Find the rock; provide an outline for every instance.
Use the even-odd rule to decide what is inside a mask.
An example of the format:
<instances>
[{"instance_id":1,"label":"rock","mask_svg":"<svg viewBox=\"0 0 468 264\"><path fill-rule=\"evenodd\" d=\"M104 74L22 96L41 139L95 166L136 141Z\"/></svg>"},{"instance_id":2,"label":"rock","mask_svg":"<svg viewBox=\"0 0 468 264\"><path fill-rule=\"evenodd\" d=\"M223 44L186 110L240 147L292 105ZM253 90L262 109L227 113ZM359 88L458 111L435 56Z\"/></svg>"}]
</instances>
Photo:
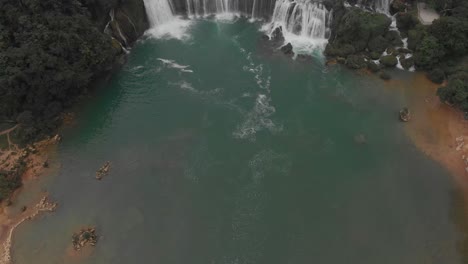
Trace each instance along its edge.
<instances>
[{"instance_id":1,"label":"rock","mask_svg":"<svg viewBox=\"0 0 468 264\"><path fill-rule=\"evenodd\" d=\"M398 63L398 59L393 55L388 55L386 56L382 56L380 59L380 63L385 66L388 67L395 67Z\"/></svg>"},{"instance_id":2,"label":"rock","mask_svg":"<svg viewBox=\"0 0 468 264\"><path fill-rule=\"evenodd\" d=\"M398 52L401 53L405 54L412 53L413 53L413 51L407 48L398 48Z\"/></svg>"},{"instance_id":3,"label":"rock","mask_svg":"<svg viewBox=\"0 0 468 264\"><path fill-rule=\"evenodd\" d=\"M341 64L345 64L346 63L346 59L342 57L337 57L336 61Z\"/></svg>"},{"instance_id":4,"label":"rock","mask_svg":"<svg viewBox=\"0 0 468 264\"><path fill-rule=\"evenodd\" d=\"M56 143L60 142L62 138L61 137L59 134L56 134L53 138L53 139Z\"/></svg>"},{"instance_id":5,"label":"rock","mask_svg":"<svg viewBox=\"0 0 468 264\"><path fill-rule=\"evenodd\" d=\"M21 208L21 212L25 212L27 210L27 206L22 206Z\"/></svg>"},{"instance_id":6,"label":"rock","mask_svg":"<svg viewBox=\"0 0 468 264\"><path fill-rule=\"evenodd\" d=\"M264 34L261 36L261 39L265 41L269 41L270 39L270 37L268 35Z\"/></svg>"},{"instance_id":7,"label":"rock","mask_svg":"<svg viewBox=\"0 0 468 264\"><path fill-rule=\"evenodd\" d=\"M291 43L289 43L287 44L283 46L282 46L280 50L285 54L291 56L295 55L294 54L293 49L293 47Z\"/></svg>"},{"instance_id":8,"label":"rock","mask_svg":"<svg viewBox=\"0 0 468 264\"><path fill-rule=\"evenodd\" d=\"M77 232L72 235L72 242L74 249L78 251L79 250L88 244L92 246L95 246L98 240L98 237L97 237L95 228L84 228Z\"/></svg>"},{"instance_id":9,"label":"rock","mask_svg":"<svg viewBox=\"0 0 468 264\"><path fill-rule=\"evenodd\" d=\"M354 141L359 144L363 144L367 143L367 140L365 135L363 134L359 134L354 137Z\"/></svg>"},{"instance_id":10,"label":"rock","mask_svg":"<svg viewBox=\"0 0 468 264\"><path fill-rule=\"evenodd\" d=\"M271 37L270 39L275 42L279 42L283 43L285 40L282 29L282 27L280 26L276 28L271 35Z\"/></svg>"},{"instance_id":11,"label":"rock","mask_svg":"<svg viewBox=\"0 0 468 264\"><path fill-rule=\"evenodd\" d=\"M409 69L413 66L414 66L414 59L412 57L408 58L406 58L402 57L404 58L400 58L400 63L404 69L408 70Z\"/></svg>"},{"instance_id":12,"label":"rock","mask_svg":"<svg viewBox=\"0 0 468 264\"><path fill-rule=\"evenodd\" d=\"M367 64L368 69L373 72L377 72L381 69L381 65L376 63L373 61L368 61Z\"/></svg>"},{"instance_id":13,"label":"rock","mask_svg":"<svg viewBox=\"0 0 468 264\"><path fill-rule=\"evenodd\" d=\"M353 69L358 69L365 68L367 65L367 63L363 55L349 55L346 60L346 66Z\"/></svg>"},{"instance_id":14,"label":"rock","mask_svg":"<svg viewBox=\"0 0 468 264\"><path fill-rule=\"evenodd\" d=\"M391 76L387 73L388 72L382 71L379 75L380 78L384 80L390 80L391 78Z\"/></svg>"},{"instance_id":15,"label":"rock","mask_svg":"<svg viewBox=\"0 0 468 264\"><path fill-rule=\"evenodd\" d=\"M371 52L369 55L372 60L376 60L380 59L381 53L375 52Z\"/></svg>"},{"instance_id":16,"label":"rock","mask_svg":"<svg viewBox=\"0 0 468 264\"><path fill-rule=\"evenodd\" d=\"M97 180L101 180L104 176L108 174L110 170L110 163L108 160L96 173L96 178Z\"/></svg>"},{"instance_id":17,"label":"rock","mask_svg":"<svg viewBox=\"0 0 468 264\"><path fill-rule=\"evenodd\" d=\"M402 109L399 112L399 116L401 121L404 122L408 122L411 118L410 112L408 108L406 107Z\"/></svg>"},{"instance_id":18,"label":"rock","mask_svg":"<svg viewBox=\"0 0 468 264\"><path fill-rule=\"evenodd\" d=\"M300 62L311 62L313 61L313 57L310 55L302 54L298 54L296 60Z\"/></svg>"},{"instance_id":19,"label":"rock","mask_svg":"<svg viewBox=\"0 0 468 264\"><path fill-rule=\"evenodd\" d=\"M47 160L43 162L42 167L44 168L48 168L49 166L49 164Z\"/></svg>"}]
</instances>

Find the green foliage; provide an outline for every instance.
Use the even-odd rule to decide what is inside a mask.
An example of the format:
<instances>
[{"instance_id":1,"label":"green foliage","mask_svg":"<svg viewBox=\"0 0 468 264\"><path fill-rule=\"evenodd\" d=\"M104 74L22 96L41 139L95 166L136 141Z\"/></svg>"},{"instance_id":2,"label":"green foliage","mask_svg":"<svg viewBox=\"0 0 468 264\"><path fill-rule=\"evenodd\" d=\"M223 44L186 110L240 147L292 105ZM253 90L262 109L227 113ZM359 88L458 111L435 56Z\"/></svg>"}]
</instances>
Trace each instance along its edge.
<instances>
[{"instance_id":1,"label":"green foliage","mask_svg":"<svg viewBox=\"0 0 468 264\"><path fill-rule=\"evenodd\" d=\"M382 14L367 12L357 8L353 8L343 15L336 31L336 35L332 42L336 46L342 46L346 44L352 45L356 51L362 51L367 48L369 41L379 36L383 36L388 30L388 28L391 23L391 19Z\"/></svg>"},{"instance_id":2,"label":"green foliage","mask_svg":"<svg viewBox=\"0 0 468 264\"><path fill-rule=\"evenodd\" d=\"M446 55L451 56L455 56L462 55L466 53L468 49L468 20L464 20L456 17L441 17L432 24L429 29L430 34L437 38L442 45L445 50Z\"/></svg>"},{"instance_id":3,"label":"green foliage","mask_svg":"<svg viewBox=\"0 0 468 264\"><path fill-rule=\"evenodd\" d=\"M468 111L468 74L464 73L456 76L453 76L446 87L442 87L438 89L437 93L441 100L449 103L455 106L464 111Z\"/></svg>"},{"instance_id":4,"label":"green foliage","mask_svg":"<svg viewBox=\"0 0 468 264\"><path fill-rule=\"evenodd\" d=\"M438 40L438 39L430 35L428 35L422 40L420 45L417 47L415 57L415 64L419 67L425 69L431 69L440 62L445 55L445 52L442 45Z\"/></svg>"},{"instance_id":5,"label":"green foliage","mask_svg":"<svg viewBox=\"0 0 468 264\"><path fill-rule=\"evenodd\" d=\"M1 0L0 5L0 114L6 118L25 122L24 118L28 117L22 133L23 139L28 140L40 133L47 133L57 125L56 117L80 95L84 93L91 80L98 74L108 69L113 62L116 52L112 45L111 38L98 31L90 19L87 11L77 0Z\"/></svg>"},{"instance_id":6,"label":"green foliage","mask_svg":"<svg viewBox=\"0 0 468 264\"><path fill-rule=\"evenodd\" d=\"M23 170L18 170L11 172L0 171L0 201L1 201L9 197L13 192L15 190L21 186L21 174Z\"/></svg>"},{"instance_id":7,"label":"green foliage","mask_svg":"<svg viewBox=\"0 0 468 264\"><path fill-rule=\"evenodd\" d=\"M398 63L398 59L393 55L388 55L380 58L380 61L384 66L389 67L393 67L397 65Z\"/></svg>"}]
</instances>

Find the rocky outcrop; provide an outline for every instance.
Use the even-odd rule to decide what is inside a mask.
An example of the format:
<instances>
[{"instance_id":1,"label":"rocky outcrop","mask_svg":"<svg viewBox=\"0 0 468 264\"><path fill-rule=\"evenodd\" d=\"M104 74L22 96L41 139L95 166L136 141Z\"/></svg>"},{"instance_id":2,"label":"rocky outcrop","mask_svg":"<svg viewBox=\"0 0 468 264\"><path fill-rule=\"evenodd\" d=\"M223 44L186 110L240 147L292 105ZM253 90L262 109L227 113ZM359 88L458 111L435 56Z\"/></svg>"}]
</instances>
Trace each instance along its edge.
<instances>
[{"instance_id":1,"label":"rocky outcrop","mask_svg":"<svg viewBox=\"0 0 468 264\"><path fill-rule=\"evenodd\" d=\"M72 237L72 242L74 249L78 251L82 249L84 246L88 245L95 246L97 242L98 238L95 228L91 227L92 228L86 228L82 229L78 232L74 233Z\"/></svg>"},{"instance_id":2,"label":"rocky outcrop","mask_svg":"<svg viewBox=\"0 0 468 264\"><path fill-rule=\"evenodd\" d=\"M97 0L91 1L86 6L92 15L93 20L96 22L100 30L105 32L117 40L126 47L131 46L149 27L148 21L143 0Z\"/></svg>"}]
</instances>

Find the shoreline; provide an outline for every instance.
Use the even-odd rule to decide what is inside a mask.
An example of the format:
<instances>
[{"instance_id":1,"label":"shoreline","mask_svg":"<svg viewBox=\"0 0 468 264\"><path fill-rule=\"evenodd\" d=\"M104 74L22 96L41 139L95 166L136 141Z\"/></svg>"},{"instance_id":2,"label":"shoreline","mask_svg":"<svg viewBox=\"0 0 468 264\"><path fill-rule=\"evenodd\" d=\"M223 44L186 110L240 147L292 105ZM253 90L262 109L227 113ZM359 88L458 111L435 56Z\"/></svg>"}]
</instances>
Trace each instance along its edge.
<instances>
[{"instance_id":1,"label":"shoreline","mask_svg":"<svg viewBox=\"0 0 468 264\"><path fill-rule=\"evenodd\" d=\"M45 212L51 212L55 210L57 204L49 201L46 193L35 191L37 190L29 190L37 184L33 182L46 173L50 172L55 169L51 166L43 166L44 162L51 163L49 157L55 154L55 148L58 142L58 138L51 138L31 144L36 151L27 151L29 147L21 149L10 150L3 152L2 158L6 158L3 163L3 167L9 166L7 164L15 164L22 155L25 156L24 161L26 164L26 168L21 177L23 185L12 194L10 199L14 204L8 205L7 199L1 203L0 208L0 264L12 264L11 254L12 242L14 236L15 230L25 222L33 219ZM24 194L29 191L33 197L21 205L17 204L19 195ZM32 186L28 184L26 183L32 183ZM26 206L21 208L20 206Z\"/></svg>"},{"instance_id":2,"label":"shoreline","mask_svg":"<svg viewBox=\"0 0 468 264\"><path fill-rule=\"evenodd\" d=\"M457 187L461 188L468 201L468 121L465 120L462 112L440 101L436 93L437 89L442 85L435 84L428 80L424 74L420 73L415 73L408 82L404 92L408 104L413 114L413 119L406 124L405 131L415 146L432 159L438 162L448 170L453 176Z\"/></svg>"}]
</instances>

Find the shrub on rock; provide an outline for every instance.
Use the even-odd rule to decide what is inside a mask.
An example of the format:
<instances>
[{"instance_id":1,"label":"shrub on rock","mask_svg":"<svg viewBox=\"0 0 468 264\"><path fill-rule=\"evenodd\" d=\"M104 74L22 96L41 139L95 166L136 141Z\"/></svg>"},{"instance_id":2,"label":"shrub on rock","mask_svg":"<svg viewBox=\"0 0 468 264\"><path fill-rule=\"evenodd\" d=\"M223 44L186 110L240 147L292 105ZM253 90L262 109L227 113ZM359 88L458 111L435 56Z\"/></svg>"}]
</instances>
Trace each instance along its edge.
<instances>
[{"instance_id":1,"label":"shrub on rock","mask_svg":"<svg viewBox=\"0 0 468 264\"><path fill-rule=\"evenodd\" d=\"M382 56L380 59L380 63L385 66L388 67L395 67L398 63L398 59L393 55L385 55L387 56Z\"/></svg>"}]
</instances>

